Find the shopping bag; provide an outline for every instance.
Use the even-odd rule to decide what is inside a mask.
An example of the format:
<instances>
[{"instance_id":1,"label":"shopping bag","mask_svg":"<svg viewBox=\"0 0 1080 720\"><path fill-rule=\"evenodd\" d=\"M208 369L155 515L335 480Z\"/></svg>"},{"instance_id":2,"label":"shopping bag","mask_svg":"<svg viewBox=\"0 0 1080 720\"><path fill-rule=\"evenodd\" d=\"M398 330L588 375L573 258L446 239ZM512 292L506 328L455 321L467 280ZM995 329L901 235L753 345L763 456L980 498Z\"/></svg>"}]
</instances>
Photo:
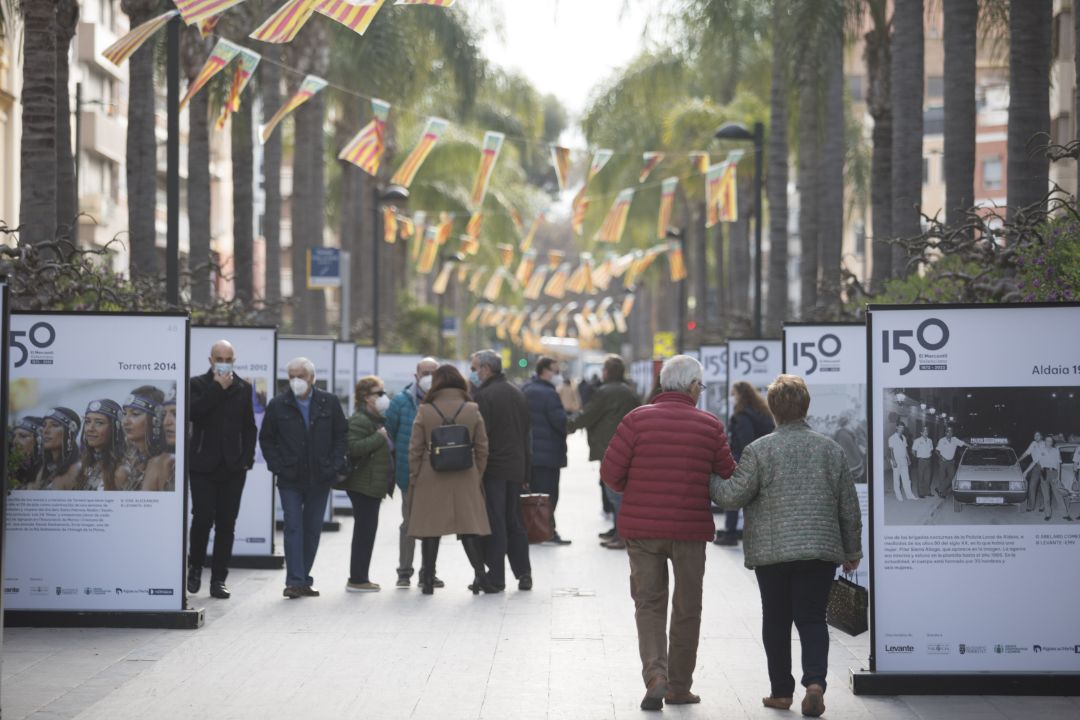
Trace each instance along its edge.
<instances>
[{"instance_id":1,"label":"shopping bag","mask_svg":"<svg viewBox=\"0 0 1080 720\"><path fill-rule=\"evenodd\" d=\"M827 624L852 636L856 636L868 630L868 591L864 588L846 577L841 576L834 579L828 598L826 613Z\"/></svg>"},{"instance_id":2,"label":"shopping bag","mask_svg":"<svg viewBox=\"0 0 1080 720\"><path fill-rule=\"evenodd\" d=\"M538 544L551 539L554 533L550 495L541 493L528 493L521 494L519 503L521 518L530 544Z\"/></svg>"}]
</instances>

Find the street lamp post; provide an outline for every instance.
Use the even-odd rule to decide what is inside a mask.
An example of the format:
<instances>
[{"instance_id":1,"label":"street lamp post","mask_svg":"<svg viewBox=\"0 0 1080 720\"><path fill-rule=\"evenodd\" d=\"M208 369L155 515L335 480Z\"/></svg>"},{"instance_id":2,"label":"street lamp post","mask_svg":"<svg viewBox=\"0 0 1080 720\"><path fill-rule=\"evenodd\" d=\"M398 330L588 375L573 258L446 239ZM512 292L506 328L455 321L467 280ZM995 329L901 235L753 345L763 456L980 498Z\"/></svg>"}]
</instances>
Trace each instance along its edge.
<instances>
[{"instance_id":1,"label":"street lamp post","mask_svg":"<svg viewBox=\"0 0 1080 720\"><path fill-rule=\"evenodd\" d=\"M685 342L687 301L687 279L685 278L678 283L677 334L677 353L682 354L685 349ZM668 241L674 240L678 242L685 262L685 250L684 231L679 228L669 227L666 233L666 237Z\"/></svg>"},{"instance_id":2,"label":"street lamp post","mask_svg":"<svg viewBox=\"0 0 1080 720\"><path fill-rule=\"evenodd\" d=\"M764 143L764 124L759 121L754 123L752 132L748 131L745 126L739 123L726 123L716 130L714 137L721 140L729 140L752 141L754 148L754 163L755 171L753 188L754 196L755 257L754 276L754 326L755 336L759 338L763 335L762 318L762 270L763 266L762 233L762 190Z\"/></svg>"},{"instance_id":3,"label":"street lamp post","mask_svg":"<svg viewBox=\"0 0 1080 720\"><path fill-rule=\"evenodd\" d=\"M372 278L373 299L372 310L372 342L377 356L379 351L380 339L380 283L381 269L380 264L383 229L382 222L382 205L401 206L408 200L409 192L407 188L394 184L385 187L375 186L375 201L373 205L373 228L375 232L373 247L372 265L373 269Z\"/></svg>"},{"instance_id":4,"label":"street lamp post","mask_svg":"<svg viewBox=\"0 0 1080 720\"><path fill-rule=\"evenodd\" d=\"M167 86L166 194L167 199L166 254L166 301L173 306L179 305L179 223L180 205L179 153L180 131L179 87L180 69L179 49L180 39L180 17L175 17L167 23L166 81Z\"/></svg>"}]
</instances>

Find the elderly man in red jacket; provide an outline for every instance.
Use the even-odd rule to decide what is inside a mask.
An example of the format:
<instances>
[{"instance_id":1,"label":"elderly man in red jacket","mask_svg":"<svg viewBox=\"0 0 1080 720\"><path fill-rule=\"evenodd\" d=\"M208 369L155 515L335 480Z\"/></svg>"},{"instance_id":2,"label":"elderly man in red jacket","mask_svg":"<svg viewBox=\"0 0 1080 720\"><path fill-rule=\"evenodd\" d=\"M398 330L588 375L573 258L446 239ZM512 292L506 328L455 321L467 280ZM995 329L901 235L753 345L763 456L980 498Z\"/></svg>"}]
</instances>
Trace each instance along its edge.
<instances>
[{"instance_id":1,"label":"elderly man in red jacket","mask_svg":"<svg viewBox=\"0 0 1080 720\"><path fill-rule=\"evenodd\" d=\"M644 710L661 710L663 703L684 704L700 702L700 697L690 692L699 638L706 545L713 538L715 529L709 498L709 476L730 477L736 468L721 421L694 406L703 390L701 364L690 356L680 355L667 360L660 373L661 393L649 404L633 410L623 418L602 460L601 475L603 482L623 495L619 529L627 544L643 674L647 690L640 707ZM668 565L670 559L674 575L670 646L667 635Z\"/></svg>"}]
</instances>

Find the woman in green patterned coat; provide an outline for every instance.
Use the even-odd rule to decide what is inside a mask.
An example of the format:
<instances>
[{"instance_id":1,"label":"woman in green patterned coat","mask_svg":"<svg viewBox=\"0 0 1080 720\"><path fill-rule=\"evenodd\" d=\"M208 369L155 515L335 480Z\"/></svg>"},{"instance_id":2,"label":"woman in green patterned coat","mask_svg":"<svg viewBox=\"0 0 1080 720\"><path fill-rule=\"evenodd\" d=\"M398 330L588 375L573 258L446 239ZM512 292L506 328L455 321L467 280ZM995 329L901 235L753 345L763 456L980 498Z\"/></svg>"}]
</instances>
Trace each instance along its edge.
<instances>
[{"instance_id":1,"label":"woman in green patterned coat","mask_svg":"<svg viewBox=\"0 0 1080 720\"><path fill-rule=\"evenodd\" d=\"M838 564L847 572L855 571L862 557L860 508L844 450L833 440L810 429L805 419L810 402L809 391L800 376L779 375L768 389L768 406L778 426L776 431L759 439L744 448L736 473L727 481L713 475L710 492L715 503L726 508L745 507L744 552L746 566L756 571L762 603L762 631L772 692L762 700L766 707L788 709L792 705L795 683L791 671L791 626L793 621L799 632L802 649L802 684L806 689L802 707L803 715L817 717L823 713L829 641L825 607Z\"/></svg>"},{"instance_id":2,"label":"woman in green patterned coat","mask_svg":"<svg viewBox=\"0 0 1080 720\"><path fill-rule=\"evenodd\" d=\"M382 382L377 376L367 376L360 379L355 386L355 412L348 420L347 437L350 469L347 478L336 487L346 490L352 504L354 521L350 565L350 575L346 587L348 592L377 592L382 588L369 580L369 569L378 523L381 499L387 495L392 476L390 439L384 425L383 416L390 404Z\"/></svg>"}]
</instances>

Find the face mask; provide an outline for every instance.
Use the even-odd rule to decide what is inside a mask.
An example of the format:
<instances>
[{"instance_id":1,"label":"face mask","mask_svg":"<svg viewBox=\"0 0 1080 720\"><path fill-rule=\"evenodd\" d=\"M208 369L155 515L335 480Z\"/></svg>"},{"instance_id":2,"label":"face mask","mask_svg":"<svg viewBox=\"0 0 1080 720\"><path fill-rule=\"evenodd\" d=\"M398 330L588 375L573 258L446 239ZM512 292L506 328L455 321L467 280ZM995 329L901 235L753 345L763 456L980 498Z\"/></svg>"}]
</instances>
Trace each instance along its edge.
<instances>
[{"instance_id":1,"label":"face mask","mask_svg":"<svg viewBox=\"0 0 1080 720\"><path fill-rule=\"evenodd\" d=\"M233 363L214 363L214 370L215 374L223 376L231 373L233 369Z\"/></svg>"},{"instance_id":2,"label":"face mask","mask_svg":"<svg viewBox=\"0 0 1080 720\"><path fill-rule=\"evenodd\" d=\"M471 383L475 386L479 386L481 384L481 380L477 370L473 370L470 374L469 379Z\"/></svg>"},{"instance_id":3,"label":"face mask","mask_svg":"<svg viewBox=\"0 0 1080 720\"><path fill-rule=\"evenodd\" d=\"M432 376L428 375L421 377L418 381L418 385L422 391L427 392L430 390L432 383Z\"/></svg>"},{"instance_id":4,"label":"face mask","mask_svg":"<svg viewBox=\"0 0 1080 720\"><path fill-rule=\"evenodd\" d=\"M389 408L390 400L386 395L376 397L374 408L381 416Z\"/></svg>"},{"instance_id":5,"label":"face mask","mask_svg":"<svg viewBox=\"0 0 1080 720\"><path fill-rule=\"evenodd\" d=\"M305 395L308 391L308 382L302 378L290 378L289 383L290 387L295 395L299 397Z\"/></svg>"},{"instance_id":6,"label":"face mask","mask_svg":"<svg viewBox=\"0 0 1080 720\"><path fill-rule=\"evenodd\" d=\"M554 374L551 379L551 383L557 388L563 384L564 380L561 374Z\"/></svg>"}]
</instances>

